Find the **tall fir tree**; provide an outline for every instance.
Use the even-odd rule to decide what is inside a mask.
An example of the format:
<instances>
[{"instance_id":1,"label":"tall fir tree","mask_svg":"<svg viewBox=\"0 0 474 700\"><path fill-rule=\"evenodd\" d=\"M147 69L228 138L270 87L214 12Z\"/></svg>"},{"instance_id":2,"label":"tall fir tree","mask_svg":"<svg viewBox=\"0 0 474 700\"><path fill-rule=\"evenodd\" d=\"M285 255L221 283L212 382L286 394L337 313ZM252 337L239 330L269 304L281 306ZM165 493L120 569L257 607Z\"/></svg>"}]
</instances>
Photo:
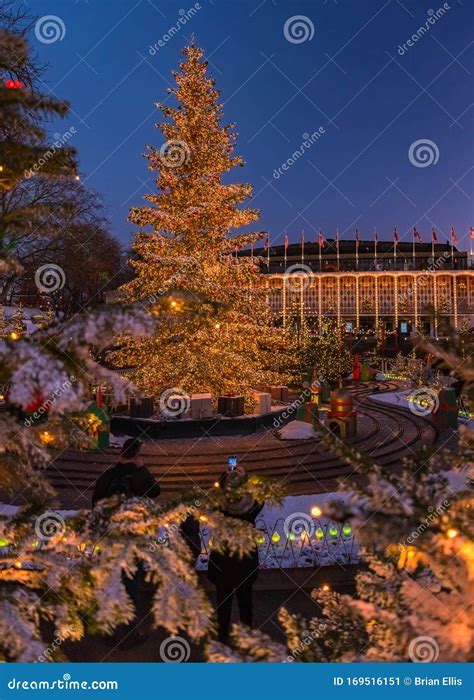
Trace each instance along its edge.
<instances>
[{"instance_id":1,"label":"tall fir tree","mask_svg":"<svg viewBox=\"0 0 474 700\"><path fill-rule=\"evenodd\" d=\"M257 383L277 381L275 348L279 345L279 332L270 326L268 309L256 259L237 257L238 250L262 238L263 232L235 234L234 230L259 220L259 213L256 209L240 207L253 193L250 184L228 184L223 181L225 174L243 163L242 157L234 155L236 136L233 124L222 126L223 108L213 81L207 74L207 63L200 48L192 45L183 49L184 59L174 76L177 86L169 89L179 106L158 105L166 119L159 126L165 140L161 148L148 147L149 170L156 172L157 194L146 196L151 205L131 209L130 220L141 227L134 242L135 259L131 261L137 276L122 289L124 300L142 302L152 308L155 300L170 287L206 297L220 305L220 312L212 322L201 319L151 339L136 340L125 337L123 348L112 356L116 363L133 368L132 379L138 385L157 394L170 387L180 387L189 393L195 391L212 391L214 396L227 393L243 393L248 396Z\"/></svg>"},{"instance_id":2,"label":"tall fir tree","mask_svg":"<svg viewBox=\"0 0 474 700\"><path fill-rule=\"evenodd\" d=\"M24 271L23 261L36 262L35 249L44 250L45 239L58 220L64 225L63 215L71 217L72 201L63 188L60 196L51 195L61 182L75 177L77 165L75 149L61 139L50 143L46 129L46 121L67 116L70 107L67 102L45 94L39 88L42 69L32 51L26 36L28 27L24 25L24 14L22 8L15 9L12 1L0 0L0 298L3 303L9 300L13 284Z\"/></svg>"},{"instance_id":3,"label":"tall fir tree","mask_svg":"<svg viewBox=\"0 0 474 700\"><path fill-rule=\"evenodd\" d=\"M0 192L11 190L23 180L38 172L44 177L70 176L76 172L76 159L74 149L62 143L56 144L48 144L44 123L45 119L66 116L70 108L67 102L40 93L35 83L35 70L30 48L26 39L17 28L11 29L0 28Z\"/></svg>"}]
</instances>

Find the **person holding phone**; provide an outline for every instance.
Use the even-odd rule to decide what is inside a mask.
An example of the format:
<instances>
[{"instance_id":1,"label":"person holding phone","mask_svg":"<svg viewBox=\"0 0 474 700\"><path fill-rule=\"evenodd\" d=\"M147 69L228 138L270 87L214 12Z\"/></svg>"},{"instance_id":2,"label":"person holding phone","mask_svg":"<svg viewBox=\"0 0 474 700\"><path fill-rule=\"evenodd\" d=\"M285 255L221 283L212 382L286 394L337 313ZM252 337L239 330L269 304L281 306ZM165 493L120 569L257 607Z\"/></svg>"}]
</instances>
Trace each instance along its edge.
<instances>
[{"instance_id":1,"label":"person holding phone","mask_svg":"<svg viewBox=\"0 0 474 700\"><path fill-rule=\"evenodd\" d=\"M218 638L223 643L228 643L234 593L238 600L240 621L251 628L253 621L253 586L258 576L259 566L258 550L256 544L254 550L243 556L228 551L218 552L212 551L209 559L208 578L216 587L216 610L218 625ZM229 491L229 501L223 512L227 516L250 523L255 526L255 520L265 504L256 502L250 493L236 501L231 498L232 490L246 481L246 475L244 467L239 465L236 456L231 456L228 460L226 472L219 479L220 487Z\"/></svg>"},{"instance_id":2,"label":"person holding phone","mask_svg":"<svg viewBox=\"0 0 474 700\"><path fill-rule=\"evenodd\" d=\"M236 471L238 466L238 461L236 456L231 456L228 458L227 467L228 471L231 472ZM245 474L245 472L243 469L243 474Z\"/></svg>"}]
</instances>

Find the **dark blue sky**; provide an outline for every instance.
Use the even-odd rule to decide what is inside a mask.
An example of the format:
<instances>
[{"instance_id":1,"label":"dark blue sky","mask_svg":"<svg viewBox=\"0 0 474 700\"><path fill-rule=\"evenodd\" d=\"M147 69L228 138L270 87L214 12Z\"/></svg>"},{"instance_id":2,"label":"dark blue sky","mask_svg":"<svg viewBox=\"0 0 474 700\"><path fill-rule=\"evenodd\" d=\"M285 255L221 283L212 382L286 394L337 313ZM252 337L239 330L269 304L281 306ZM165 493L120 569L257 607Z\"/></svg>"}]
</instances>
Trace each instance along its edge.
<instances>
[{"instance_id":1,"label":"dark blue sky","mask_svg":"<svg viewBox=\"0 0 474 700\"><path fill-rule=\"evenodd\" d=\"M468 248L468 227L473 224L473 31L474 8L471 0L452 0L445 4L432 0L199 0L194 16L152 56L151 49L195 3L190 0L29 0L30 11L37 16L56 15L64 22L64 38L45 44L32 35L32 43L48 66L47 88L71 102L73 112L52 130L61 133L73 126L77 132L71 142L78 148L84 181L100 193L110 212L113 233L128 243L135 228L126 221L129 208L141 203L143 194L153 191L154 184L142 155L146 144L162 145L161 133L153 126L160 116L153 103L165 99L172 69L177 66L182 48L192 33L204 48L225 104L226 121L236 121L239 134L238 150L246 160L245 169L236 171L234 178L254 184L254 204L262 210L260 228L269 230L272 243L282 242L285 229L295 242L304 228L306 240L314 240L318 226L330 238L338 226L343 238L352 238L357 226L362 237L371 236L376 225L380 238L390 238L395 224L402 238L411 239L411 228L415 225L427 241L432 225L441 231L444 239L452 224L457 230L461 248ZM277 178L273 174L302 144L304 135L322 128L326 132ZM429 139L428 165L408 156L411 144ZM284 24L295 15L303 15L303 34L291 34L292 20L285 38ZM417 31L420 38L410 47L405 44Z\"/></svg>"}]
</instances>

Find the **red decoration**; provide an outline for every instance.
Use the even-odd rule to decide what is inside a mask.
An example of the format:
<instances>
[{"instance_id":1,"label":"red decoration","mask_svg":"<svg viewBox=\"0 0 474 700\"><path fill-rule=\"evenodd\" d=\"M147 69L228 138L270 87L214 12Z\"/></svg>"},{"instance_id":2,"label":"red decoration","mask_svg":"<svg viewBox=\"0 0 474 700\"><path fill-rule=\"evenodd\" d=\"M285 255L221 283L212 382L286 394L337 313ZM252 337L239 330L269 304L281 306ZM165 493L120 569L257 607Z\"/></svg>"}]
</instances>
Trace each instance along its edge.
<instances>
[{"instance_id":1,"label":"red decoration","mask_svg":"<svg viewBox=\"0 0 474 700\"><path fill-rule=\"evenodd\" d=\"M360 380L361 376L361 370L360 355L357 354L353 356L353 375L352 375L354 380Z\"/></svg>"},{"instance_id":2,"label":"red decoration","mask_svg":"<svg viewBox=\"0 0 474 700\"><path fill-rule=\"evenodd\" d=\"M24 410L28 413L33 413L37 411L44 403L44 396L42 392L38 388L33 394L29 403L25 406ZM46 413L50 407L45 406Z\"/></svg>"},{"instance_id":3,"label":"red decoration","mask_svg":"<svg viewBox=\"0 0 474 700\"><path fill-rule=\"evenodd\" d=\"M20 81L9 80L5 81L5 87L8 89L19 89L23 87L23 83Z\"/></svg>"}]
</instances>

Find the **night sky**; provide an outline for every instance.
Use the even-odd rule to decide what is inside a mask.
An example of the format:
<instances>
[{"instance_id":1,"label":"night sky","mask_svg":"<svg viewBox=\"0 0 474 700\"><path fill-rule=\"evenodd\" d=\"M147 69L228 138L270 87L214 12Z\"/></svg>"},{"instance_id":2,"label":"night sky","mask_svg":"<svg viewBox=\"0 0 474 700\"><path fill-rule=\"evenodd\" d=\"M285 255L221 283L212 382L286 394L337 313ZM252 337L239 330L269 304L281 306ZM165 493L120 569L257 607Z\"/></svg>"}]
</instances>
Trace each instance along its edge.
<instances>
[{"instance_id":1,"label":"night sky","mask_svg":"<svg viewBox=\"0 0 474 700\"><path fill-rule=\"evenodd\" d=\"M153 103L164 100L183 47L194 32L196 43L204 48L223 100L226 122L236 122L239 135L237 152L243 155L247 165L230 176L254 184L254 205L262 211L259 229L269 230L272 244L282 243L285 230L291 242L298 242L303 228L306 240L314 241L318 227L330 238L338 226L342 238L352 238L358 226L361 238L372 237L375 226L381 239L391 239L395 224L402 239L410 240L413 225L428 242L432 225L441 231L443 242L454 224L462 248L468 248L468 229L474 222L472 213L473 171L473 3L469 0L402 0L201 0L195 5L194 0L29 0L26 4L34 16L55 15L64 23L63 38L45 44L32 33L30 41L48 67L44 90L68 100L73 108L68 118L50 126L52 135L74 127L76 133L69 142L78 148L83 181L98 192L109 211L112 232L128 245L135 228L126 220L130 206L141 204L143 195L154 191L153 178L142 155L146 144L162 145L161 133L153 126L161 118ZM167 42L164 37L184 13L190 18ZM275 177L275 171L301 147L302 156ZM304 135L320 130L324 133L308 148L302 147ZM406 43L421 27L425 28L411 47ZM413 144L419 140L432 142L419 152ZM149 48L161 41L158 51Z\"/></svg>"}]
</instances>

